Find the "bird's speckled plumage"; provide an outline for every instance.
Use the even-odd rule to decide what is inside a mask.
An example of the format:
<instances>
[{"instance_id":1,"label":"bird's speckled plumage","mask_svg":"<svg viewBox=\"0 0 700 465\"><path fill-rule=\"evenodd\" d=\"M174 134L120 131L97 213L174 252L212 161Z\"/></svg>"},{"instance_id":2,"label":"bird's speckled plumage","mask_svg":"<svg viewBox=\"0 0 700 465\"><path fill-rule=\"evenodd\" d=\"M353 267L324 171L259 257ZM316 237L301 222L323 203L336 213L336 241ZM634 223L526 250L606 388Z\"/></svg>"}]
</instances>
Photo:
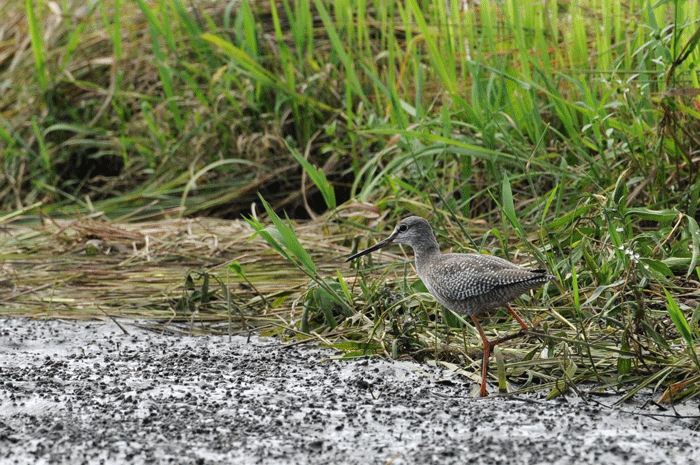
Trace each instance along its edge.
<instances>
[{"instance_id":1,"label":"bird's speckled plumage","mask_svg":"<svg viewBox=\"0 0 700 465\"><path fill-rule=\"evenodd\" d=\"M428 261L419 272L419 276L434 297L443 305L454 312L471 316L485 313L494 308L503 306L528 290L540 286L553 278L541 270L531 270L520 267L498 257L481 254L450 254L441 254L440 260Z\"/></svg>"},{"instance_id":2,"label":"bird's speckled plumage","mask_svg":"<svg viewBox=\"0 0 700 465\"><path fill-rule=\"evenodd\" d=\"M442 255L430 224L423 218L412 216L399 222L391 235L383 241L350 257L346 261L356 258L393 243L407 244L413 248L418 275L436 300L453 312L470 316L478 329L484 344L484 355L482 388L481 395L486 395L485 381L489 353L492 346L512 337L503 338L492 342L488 341L476 317L494 308L505 306L521 325L524 331L528 328L507 303L529 290L540 286L555 278L541 269L526 269L501 258L483 254L447 253Z\"/></svg>"}]
</instances>

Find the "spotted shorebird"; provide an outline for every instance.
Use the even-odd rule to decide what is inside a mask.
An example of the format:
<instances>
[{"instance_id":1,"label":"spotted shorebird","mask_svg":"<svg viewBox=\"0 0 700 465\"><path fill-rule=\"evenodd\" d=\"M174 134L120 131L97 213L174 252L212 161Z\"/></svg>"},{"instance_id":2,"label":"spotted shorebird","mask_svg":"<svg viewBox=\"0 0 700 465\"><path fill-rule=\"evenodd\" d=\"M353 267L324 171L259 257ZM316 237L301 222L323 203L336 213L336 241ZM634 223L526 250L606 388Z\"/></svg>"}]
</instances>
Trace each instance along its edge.
<instances>
[{"instance_id":1,"label":"spotted shorebird","mask_svg":"<svg viewBox=\"0 0 700 465\"><path fill-rule=\"evenodd\" d=\"M393 243L410 245L414 249L416 267L419 277L437 301L454 313L469 315L480 335L483 345L481 396L487 396L486 382L490 353L495 345L519 336L530 329L510 306L509 302L529 290L540 286L555 278L543 269L527 269L500 258L484 254L464 253L441 253L432 228L426 220L420 217L412 216L399 222L390 236L377 244L349 257L346 262L367 254ZM505 307L518 322L522 328L520 332L505 336L493 341L488 340L476 316L498 307Z\"/></svg>"}]
</instances>

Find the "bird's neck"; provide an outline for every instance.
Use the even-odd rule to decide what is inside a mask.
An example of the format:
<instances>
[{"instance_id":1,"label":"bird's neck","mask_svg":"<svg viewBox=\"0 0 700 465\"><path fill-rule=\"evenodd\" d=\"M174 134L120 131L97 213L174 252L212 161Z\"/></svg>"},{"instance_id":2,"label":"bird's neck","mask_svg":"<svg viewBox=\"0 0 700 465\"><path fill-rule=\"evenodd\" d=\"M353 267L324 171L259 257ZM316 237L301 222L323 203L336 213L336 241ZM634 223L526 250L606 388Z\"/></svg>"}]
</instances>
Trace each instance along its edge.
<instances>
[{"instance_id":1,"label":"bird's neck","mask_svg":"<svg viewBox=\"0 0 700 465\"><path fill-rule=\"evenodd\" d=\"M435 256L439 256L441 253L437 241L434 240L430 243L426 244L422 247L418 248L414 250L415 256L416 266L419 270Z\"/></svg>"}]
</instances>

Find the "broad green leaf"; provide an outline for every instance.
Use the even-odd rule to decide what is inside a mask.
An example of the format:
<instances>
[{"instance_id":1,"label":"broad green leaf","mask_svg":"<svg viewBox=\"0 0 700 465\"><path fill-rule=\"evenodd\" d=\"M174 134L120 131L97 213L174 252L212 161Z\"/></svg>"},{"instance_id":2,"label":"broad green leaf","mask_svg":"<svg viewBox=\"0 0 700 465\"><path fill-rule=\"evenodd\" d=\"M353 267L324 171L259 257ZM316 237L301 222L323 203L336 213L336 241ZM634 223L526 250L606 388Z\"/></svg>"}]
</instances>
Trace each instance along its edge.
<instances>
[{"instance_id":1,"label":"broad green leaf","mask_svg":"<svg viewBox=\"0 0 700 465\"><path fill-rule=\"evenodd\" d=\"M667 300L667 309L670 317L676 327L683 338L688 343L690 354L699 370L700 369L700 365L695 348L693 336L690 327L681 310L669 292L664 288Z\"/></svg>"},{"instance_id":2,"label":"broad green leaf","mask_svg":"<svg viewBox=\"0 0 700 465\"><path fill-rule=\"evenodd\" d=\"M662 223L669 223L678 217L679 213L673 210L668 209L666 210L654 210L643 207L631 208L625 210L625 215L631 215L644 220L654 221Z\"/></svg>"},{"instance_id":3,"label":"broad green leaf","mask_svg":"<svg viewBox=\"0 0 700 465\"><path fill-rule=\"evenodd\" d=\"M694 340L693 340L690 328L682 312L672 296L666 289L664 289L667 300L667 308L669 315L674 323L680 334L692 349L694 346Z\"/></svg>"}]
</instances>

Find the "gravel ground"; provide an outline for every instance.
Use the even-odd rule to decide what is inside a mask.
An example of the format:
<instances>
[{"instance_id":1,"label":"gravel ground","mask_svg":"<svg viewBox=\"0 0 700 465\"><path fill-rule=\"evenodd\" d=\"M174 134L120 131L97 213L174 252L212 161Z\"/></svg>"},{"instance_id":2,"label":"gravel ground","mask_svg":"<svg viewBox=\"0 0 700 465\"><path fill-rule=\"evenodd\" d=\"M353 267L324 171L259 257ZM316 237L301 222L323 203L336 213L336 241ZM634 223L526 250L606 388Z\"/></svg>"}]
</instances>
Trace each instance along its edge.
<instances>
[{"instance_id":1,"label":"gravel ground","mask_svg":"<svg viewBox=\"0 0 700 465\"><path fill-rule=\"evenodd\" d=\"M0 319L0 464L81 463L223 463L464 464L693 464L700 463L699 403L691 402L664 411L647 402L651 396L614 408L614 397L587 403L575 397L547 402L539 394L527 397L474 399L468 395L474 384L448 370L415 363L372 358L349 361L328 360L333 352L302 345L285 347L273 339L210 336L182 337L160 335L129 325L125 334L113 323L15 319Z\"/></svg>"}]
</instances>

